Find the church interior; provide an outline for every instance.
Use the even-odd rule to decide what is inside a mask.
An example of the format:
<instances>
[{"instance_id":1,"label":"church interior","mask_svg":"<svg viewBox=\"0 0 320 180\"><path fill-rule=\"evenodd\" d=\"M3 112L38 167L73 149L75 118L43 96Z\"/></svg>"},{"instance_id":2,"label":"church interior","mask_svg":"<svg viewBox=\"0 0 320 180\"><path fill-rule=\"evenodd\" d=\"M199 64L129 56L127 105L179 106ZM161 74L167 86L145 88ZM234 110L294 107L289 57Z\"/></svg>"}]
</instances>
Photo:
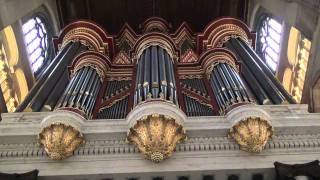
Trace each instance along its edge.
<instances>
[{"instance_id":1,"label":"church interior","mask_svg":"<svg viewBox=\"0 0 320 180\"><path fill-rule=\"evenodd\" d=\"M123 0L0 0L0 180L218 180L316 180L320 178L320 0Z\"/></svg>"}]
</instances>

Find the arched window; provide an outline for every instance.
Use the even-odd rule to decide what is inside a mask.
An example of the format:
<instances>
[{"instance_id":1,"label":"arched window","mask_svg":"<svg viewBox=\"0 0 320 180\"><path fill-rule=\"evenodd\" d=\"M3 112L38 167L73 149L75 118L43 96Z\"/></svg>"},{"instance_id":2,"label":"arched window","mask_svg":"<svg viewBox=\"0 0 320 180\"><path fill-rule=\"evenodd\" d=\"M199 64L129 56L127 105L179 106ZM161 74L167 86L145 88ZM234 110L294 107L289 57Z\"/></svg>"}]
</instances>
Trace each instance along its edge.
<instances>
[{"instance_id":1,"label":"arched window","mask_svg":"<svg viewBox=\"0 0 320 180\"><path fill-rule=\"evenodd\" d=\"M23 24L22 29L26 46L27 51L32 69L32 71L36 74L40 71L43 66L48 59L48 51L49 49L47 28L43 19L39 16L34 16L28 20Z\"/></svg>"},{"instance_id":2,"label":"arched window","mask_svg":"<svg viewBox=\"0 0 320 180\"><path fill-rule=\"evenodd\" d=\"M282 24L276 20L270 17L266 16L262 17L260 23L258 27L258 39L257 44L258 48L258 52L263 60L264 60L271 70L275 72L277 70L279 59L282 30Z\"/></svg>"}]
</instances>

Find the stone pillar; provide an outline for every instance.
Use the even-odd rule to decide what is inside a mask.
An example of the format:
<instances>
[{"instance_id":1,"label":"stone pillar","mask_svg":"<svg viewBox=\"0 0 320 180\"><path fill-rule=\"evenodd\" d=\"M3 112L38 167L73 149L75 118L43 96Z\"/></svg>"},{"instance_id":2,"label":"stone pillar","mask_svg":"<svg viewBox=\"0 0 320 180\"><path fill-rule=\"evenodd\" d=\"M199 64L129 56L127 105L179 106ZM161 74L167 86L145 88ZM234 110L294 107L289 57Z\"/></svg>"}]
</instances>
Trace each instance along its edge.
<instances>
[{"instance_id":1,"label":"stone pillar","mask_svg":"<svg viewBox=\"0 0 320 180\"><path fill-rule=\"evenodd\" d=\"M106 73L108 67L106 63L106 57L99 53L93 52L84 52L75 58L73 62L73 69L71 73L71 79L67 86L67 87L56 105L56 109L59 110L63 109L66 110L74 111L80 114L85 117L91 118L93 109L95 104L98 93L101 86Z\"/></svg>"}]
</instances>

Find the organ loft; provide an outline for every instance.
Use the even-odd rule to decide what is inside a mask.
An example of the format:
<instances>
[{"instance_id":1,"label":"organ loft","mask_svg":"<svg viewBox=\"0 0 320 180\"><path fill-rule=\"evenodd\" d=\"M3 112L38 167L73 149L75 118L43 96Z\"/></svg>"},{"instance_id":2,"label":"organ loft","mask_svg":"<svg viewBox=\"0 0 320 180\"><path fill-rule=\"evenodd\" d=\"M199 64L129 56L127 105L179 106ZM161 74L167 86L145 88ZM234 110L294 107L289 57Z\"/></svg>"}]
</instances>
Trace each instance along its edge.
<instances>
[{"instance_id":1,"label":"organ loft","mask_svg":"<svg viewBox=\"0 0 320 180\"><path fill-rule=\"evenodd\" d=\"M177 25L174 19L161 17L155 10L153 16L145 17L138 25L125 22L116 32L114 27L111 32L93 18L86 19L82 18L64 19L64 26L55 34L49 34L50 30L45 28L44 19L36 16L24 21L20 32L24 37L27 56L31 64L29 71L34 73L34 80L24 93L21 89L21 78L18 74L19 63L12 65L12 54L6 48L10 42L9 36L5 36L11 29L5 28L0 42L4 42L0 58L2 84L1 85L0 158L0 179L59 179L152 180L252 180L319 179L320 175L319 159L320 115L316 113L317 103L312 106L314 113L310 111L303 83L307 73L308 58L311 50L311 41L297 29L285 29L277 18L264 17L256 30L244 17L226 16L217 16L195 30L186 20ZM282 62L284 45L281 40L289 37L287 50L289 55L286 63ZM62 2L57 0L62 16L64 12ZM25 72L26 84L30 84ZM10 93L5 92L9 87ZM296 42L296 46L289 45Z\"/></svg>"}]
</instances>

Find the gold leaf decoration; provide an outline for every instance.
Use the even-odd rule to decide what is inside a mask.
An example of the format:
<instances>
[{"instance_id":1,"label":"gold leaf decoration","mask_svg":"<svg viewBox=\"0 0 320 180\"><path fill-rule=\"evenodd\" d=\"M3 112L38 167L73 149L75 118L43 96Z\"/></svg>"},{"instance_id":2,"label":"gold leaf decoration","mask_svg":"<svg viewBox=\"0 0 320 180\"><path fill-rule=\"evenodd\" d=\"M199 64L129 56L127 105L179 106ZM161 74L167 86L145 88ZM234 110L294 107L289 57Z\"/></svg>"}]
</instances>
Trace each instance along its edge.
<instances>
[{"instance_id":1,"label":"gold leaf decoration","mask_svg":"<svg viewBox=\"0 0 320 180\"><path fill-rule=\"evenodd\" d=\"M177 124L173 118L163 115L153 114L141 119L137 121L134 127L130 128L130 131L127 137L128 141L136 145L141 153L145 155L147 159L152 161L158 163L171 156L175 149L177 144L182 141L186 139L186 135L181 125Z\"/></svg>"},{"instance_id":2,"label":"gold leaf decoration","mask_svg":"<svg viewBox=\"0 0 320 180\"><path fill-rule=\"evenodd\" d=\"M233 138L240 146L241 149L245 151L253 153L257 153L261 152L264 148L268 140L272 137L273 131L272 127L269 123L269 122L258 117L250 117L246 119L241 121L240 121L231 128L229 133L229 137Z\"/></svg>"},{"instance_id":3,"label":"gold leaf decoration","mask_svg":"<svg viewBox=\"0 0 320 180\"><path fill-rule=\"evenodd\" d=\"M43 146L46 152L51 159L56 160L61 160L66 158L70 156L72 156L74 150L78 148L80 145L84 143L84 138L82 134L77 130L71 126L60 123L54 123L49 126L44 128L40 133L38 138L39 144Z\"/></svg>"}]
</instances>

